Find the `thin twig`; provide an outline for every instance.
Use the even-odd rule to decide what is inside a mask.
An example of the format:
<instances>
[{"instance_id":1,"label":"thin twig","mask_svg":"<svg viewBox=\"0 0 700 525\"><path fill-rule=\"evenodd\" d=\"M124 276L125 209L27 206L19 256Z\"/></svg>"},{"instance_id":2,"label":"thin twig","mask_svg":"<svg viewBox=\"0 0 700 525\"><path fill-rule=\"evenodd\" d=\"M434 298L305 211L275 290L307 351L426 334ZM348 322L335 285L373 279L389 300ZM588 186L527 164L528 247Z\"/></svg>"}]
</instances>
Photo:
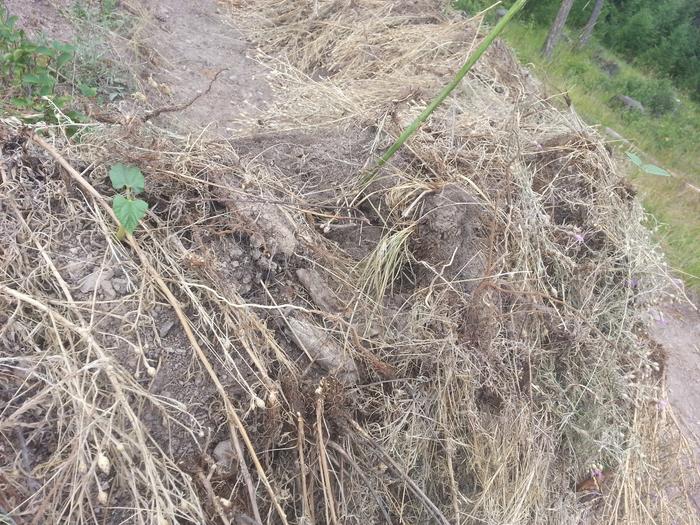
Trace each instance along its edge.
<instances>
[{"instance_id":1,"label":"thin twig","mask_svg":"<svg viewBox=\"0 0 700 525\"><path fill-rule=\"evenodd\" d=\"M317 390L316 417L316 425L319 460L323 488L326 504L326 521L334 525L338 524L336 514L332 487L330 479L327 452L323 438L323 380Z\"/></svg>"},{"instance_id":2,"label":"thin twig","mask_svg":"<svg viewBox=\"0 0 700 525\"><path fill-rule=\"evenodd\" d=\"M231 523L226 516L219 500L215 493L213 488L208 478L207 478L202 470L197 471L197 477L204 488L213 506L219 517L224 525L228 525Z\"/></svg>"},{"instance_id":3,"label":"thin twig","mask_svg":"<svg viewBox=\"0 0 700 525\"><path fill-rule=\"evenodd\" d=\"M397 475L404 479L410 491L421 500L439 522L443 525L451 525L447 519L437 506L432 501L402 469L396 462L381 446L377 444L365 430L354 420L349 420L352 427L368 444L388 462Z\"/></svg>"},{"instance_id":4,"label":"thin twig","mask_svg":"<svg viewBox=\"0 0 700 525\"><path fill-rule=\"evenodd\" d=\"M445 452L446 453L447 467L450 484L450 489L454 515L454 525L460 525L460 514L459 491L455 477L454 472L453 458L454 452L454 444L448 439L446 439Z\"/></svg>"},{"instance_id":5,"label":"thin twig","mask_svg":"<svg viewBox=\"0 0 700 525\"><path fill-rule=\"evenodd\" d=\"M387 524L391 523L392 521L387 508L381 497L373 488L371 481L362 468L347 451L334 441L328 440L326 445L331 448L341 455L345 461L347 461L355 470L362 479L367 487L373 494L380 510Z\"/></svg>"},{"instance_id":6,"label":"thin twig","mask_svg":"<svg viewBox=\"0 0 700 525\"><path fill-rule=\"evenodd\" d=\"M309 520L309 525L313 525L315 521L313 515L313 507L310 502L306 475L306 468L307 468L305 459L304 446L305 435L304 430L304 421L300 412L297 412L298 429L297 436L297 444L299 459L299 466L301 483L302 501L302 516L307 520Z\"/></svg>"},{"instance_id":7,"label":"thin twig","mask_svg":"<svg viewBox=\"0 0 700 525\"><path fill-rule=\"evenodd\" d=\"M211 90L214 83L222 72L227 70L229 68L223 68L216 73L205 90L197 94L188 101L184 103L175 105L164 106L148 112L143 116L142 121L146 122L164 113L169 113L181 111L187 108L196 102L200 98L208 94Z\"/></svg>"}]
</instances>

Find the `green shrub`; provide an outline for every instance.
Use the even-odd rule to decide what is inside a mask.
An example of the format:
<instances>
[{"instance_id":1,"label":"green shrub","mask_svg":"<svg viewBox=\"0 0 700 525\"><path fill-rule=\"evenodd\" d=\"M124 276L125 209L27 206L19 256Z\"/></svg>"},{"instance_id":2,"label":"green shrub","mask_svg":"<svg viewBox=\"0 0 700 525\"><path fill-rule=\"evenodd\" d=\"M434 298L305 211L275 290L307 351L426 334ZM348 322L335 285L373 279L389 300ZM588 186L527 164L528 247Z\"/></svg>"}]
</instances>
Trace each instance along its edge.
<instances>
[{"instance_id":1,"label":"green shrub","mask_svg":"<svg viewBox=\"0 0 700 525\"><path fill-rule=\"evenodd\" d=\"M640 101L651 114L655 116L660 116L671 112L677 107L676 94L672 82L668 79L647 79L635 76L628 76L621 79L617 86L621 94L627 95Z\"/></svg>"},{"instance_id":2,"label":"green shrub","mask_svg":"<svg viewBox=\"0 0 700 525\"><path fill-rule=\"evenodd\" d=\"M31 40L24 31L15 27L17 18L9 15L4 8L0 5L0 87L3 91L0 100L21 113L28 110L33 113L26 120L40 120L55 121L54 107L63 108L69 103L70 97L61 95L55 91L62 76L61 70L74 59L75 46L55 41L44 42ZM68 115L77 118L78 114Z\"/></svg>"},{"instance_id":3,"label":"green shrub","mask_svg":"<svg viewBox=\"0 0 700 525\"><path fill-rule=\"evenodd\" d=\"M588 73L591 67L583 61L573 61L567 64L566 75L572 77L579 77L584 75Z\"/></svg>"},{"instance_id":4,"label":"green shrub","mask_svg":"<svg viewBox=\"0 0 700 525\"><path fill-rule=\"evenodd\" d=\"M647 104L653 115L658 116L674 111L677 106L677 98L672 83L668 78L651 81L646 95L647 99Z\"/></svg>"}]
</instances>

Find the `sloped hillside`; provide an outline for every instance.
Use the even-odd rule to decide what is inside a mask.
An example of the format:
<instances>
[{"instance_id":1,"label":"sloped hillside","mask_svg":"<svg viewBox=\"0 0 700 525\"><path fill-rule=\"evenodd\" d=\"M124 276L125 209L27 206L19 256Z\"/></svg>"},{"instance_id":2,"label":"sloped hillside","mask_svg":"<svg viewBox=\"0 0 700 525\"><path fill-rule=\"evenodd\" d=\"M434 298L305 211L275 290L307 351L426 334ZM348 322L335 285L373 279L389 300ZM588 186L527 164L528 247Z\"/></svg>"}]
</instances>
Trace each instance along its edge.
<instances>
[{"instance_id":1,"label":"sloped hillside","mask_svg":"<svg viewBox=\"0 0 700 525\"><path fill-rule=\"evenodd\" d=\"M144 83L142 95L101 107L95 122L68 140L65 124L27 127L12 117L1 120L0 206L0 509L11 523L430 524L694 523L687 491L694 480L663 389L664 354L646 335L641 313L647 304L677 292L642 223L643 212L602 139L557 101L544 99L537 83L498 42L387 167L372 173L375 161L454 73L484 33L477 20L464 19L436 0L186 2L172 1L127 5L142 23L131 35L159 50L171 43L181 54L131 66ZM136 232L119 241L110 202L115 194L107 173L117 163L141 169L149 211ZM228 71L217 49L201 47L217 43L236 54ZM202 129L222 109L229 123ZM200 95L179 85L206 79Z\"/></svg>"}]
</instances>

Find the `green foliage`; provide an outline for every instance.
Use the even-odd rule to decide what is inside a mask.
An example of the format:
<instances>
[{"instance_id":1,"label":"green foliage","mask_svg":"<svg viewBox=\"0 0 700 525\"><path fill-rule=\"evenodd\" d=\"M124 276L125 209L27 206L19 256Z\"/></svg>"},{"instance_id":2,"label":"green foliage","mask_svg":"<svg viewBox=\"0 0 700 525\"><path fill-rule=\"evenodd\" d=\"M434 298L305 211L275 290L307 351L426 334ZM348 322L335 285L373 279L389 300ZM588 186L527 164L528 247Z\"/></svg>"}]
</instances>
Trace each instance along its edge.
<instances>
[{"instance_id":1,"label":"green foliage","mask_svg":"<svg viewBox=\"0 0 700 525\"><path fill-rule=\"evenodd\" d=\"M620 93L630 96L638 100L655 116L661 116L673 111L677 107L676 94L670 79L652 79L639 76L627 76L625 75L612 84Z\"/></svg>"},{"instance_id":2,"label":"green foliage","mask_svg":"<svg viewBox=\"0 0 700 525\"><path fill-rule=\"evenodd\" d=\"M634 164L644 172L650 174L660 176L664 176L669 177L670 173L662 168L652 164L648 164L644 163L640 157L631 151L627 151L626 154L630 161Z\"/></svg>"},{"instance_id":3,"label":"green foliage","mask_svg":"<svg viewBox=\"0 0 700 525\"><path fill-rule=\"evenodd\" d=\"M108 43L114 33L126 36L132 34L134 19L123 10L118 9L119 0L72 0L71 8L65 10L65 14L72 22L75 28L76 66L73 71L75 85L83 96L96 97L99 103L112 102L123 97L131 91L130 86L131 74L126 63L113 60L112 46Z\"/></svg>"},{"instance_id":4,"label":"green foliage","mask_svg":"<svg viewBox=\"0 0 700 525\"><path fill-rule=\"evenodd\" d=\"M677 87L686 91L694 100L700 100L700 3L696 0L607 0L595 29L594 34L606 47L633 63L653 72L656 76L670 78ZM562 0L532 0L524 7L524 12L534 24L546 28L553 22ZM594 0L575 0L566 25L572 42L576 41L581 30L588 20L593 8ZM473 13L494 4L492 0L456 0L453 5ZM507 8L513 1L507 0L502 3Z\"/></svg>"},{"instance_id":5,"label":"green foliage","mask_svg":"<svg viewBox=\"0 0 700 525\"><path fill-rule=\"evenodd\" d=\"M97 94L97 90L95 87L89 86L83 83L78 84L79 91L80 89L81 94L87 97L95 97Z\"/></svg>"},{"instance_id":6,"label":"green foliage","mask_svg":"<svg viewBox=\"0 0 700 525\"><path fill-rule=\"evenodd\" d=\"M122 239L126 233L132 234L138 225L139 221L144 217L148 209L148 204L144 201L134 196L144 191L145 185L145 180L141 170L134 166L129 166L119 163L111 167L109 174L112 185L115 190L120 190L124 189L124 195L118 194L114 197L112 207L115 214L120 223L120 228L117 234L118 238Z\"/></svg>"},{"instance_id":7,"label":"green foliage","mask_svg":"<svg viewBox=\"0 0 700 525\"><path fill-rule=\"evenodd\" d=\"M21 117L28 111L32 113L24 119L29 121L44 120L52 122L56 120L54 108L64 109L72 99L68 96L62 96L56 92L56 87L62 75L62 70L73 60L75 52L74 46L56 41L40 42L28 38L24 31L15 27L17 18L9 15L0 5L0 86L4 92L1 100L8 104L10 108L18 112ZM80 120L80 114L69 112L65 113L75 120Z\"/></svg>"},{"instance_id":8,"label":"green foliage","mask_svg":"<svg viewBox=\"0 0 700 525\"><path fill-rule=\"evenodd\" d=\"M687 91L691 97L700 100L700 3L695 0L630 0L625 2L612 2L608 14L601 22L599 29L599 37L609 48L621 54L627 59L659 75L668 77L679 87Z\"/></svg>"},{"instance_id":9,"label":"green foliage","mask_svg":"<svg viewBox=\"0 0 700 525\"><path fill-rule=\"evenodd\" d=\"M122 164L115 164L110 170L109 175L113 188L118 190L126 188L135 194L143 192L145 185L145 180L141 171L136 166L129 166Z\"/></svg>"},{"instance_id":10,"label":"green foliage","mask_svg":"<svg viewBox=\"0 0 700 525\"><path fill-rule=\"evenodd\" d=\"M106 27L112 30L118 30L125 22L125 18L118 10L118 0L103 0L97 2L86 0L74 0L70 12L74 18L84 23Z\"/></svg>"},{"instance_id":11,"label":"green foliage","mask_svg":"<svg viewBox=\"0 0 700 525\"><path fill-rule=\"evenodd\" d=\"M639 50L645 50L651 47L658 38L658 34L652 10L648 8L643 8L626 18L616 32L616 50L626 55L632 55L639 54Z\"/></svg>"},{"instance_id":12,"label":"green foliage","mask_svg":"<svg viewBox=\"0 0 700 525\"><path fill-rule=\"evenodd\" d=\"M119 220L123 229L130 234L135 230L139 222L145 215L148 209L148 205L145 201L138 199L133 199L127 198L121 195L115 195L113 202L113 209Z\"/></svg>"}]
</instances>

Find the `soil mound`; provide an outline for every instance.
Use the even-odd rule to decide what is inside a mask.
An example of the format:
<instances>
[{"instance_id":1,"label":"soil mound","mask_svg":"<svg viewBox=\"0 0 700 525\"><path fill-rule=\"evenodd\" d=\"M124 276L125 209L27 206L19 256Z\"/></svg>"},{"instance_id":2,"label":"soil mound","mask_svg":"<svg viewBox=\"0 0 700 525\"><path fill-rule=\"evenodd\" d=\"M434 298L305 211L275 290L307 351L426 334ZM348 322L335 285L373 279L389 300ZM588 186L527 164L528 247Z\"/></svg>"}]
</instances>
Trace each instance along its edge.
<instances>
[{"instance_id":1,"label":"soil mound","mask_svg":"<svg viewBox=\"0 0 700 525\"><path fill-rule=\"evenodd\" d=\"M663 356L645 334L638 308L669 290L662 262L642 224L643 214L601 138L574 115L544 99L534 81L501 43L492 48L451 98L368 185L359 184L377 158L455 70L481 35L477 21L450 14L441 2L372 0L287 2L255 0L229 12L243 33L254 37L273 94L255 122L245 121L230 140L177 139L137 120L87 128L69 142L59 129L41 133L3 121L0 199L0 401L0 510L19 522L86 523L580 523L592 514L629 523L693 521L685 497L672 489L685 474L675 427L663 403ZM118 242L109 208L108 167L117 162L138 165L145 174L149 214L132 238Z\"/></svg>"}]
</instances>

